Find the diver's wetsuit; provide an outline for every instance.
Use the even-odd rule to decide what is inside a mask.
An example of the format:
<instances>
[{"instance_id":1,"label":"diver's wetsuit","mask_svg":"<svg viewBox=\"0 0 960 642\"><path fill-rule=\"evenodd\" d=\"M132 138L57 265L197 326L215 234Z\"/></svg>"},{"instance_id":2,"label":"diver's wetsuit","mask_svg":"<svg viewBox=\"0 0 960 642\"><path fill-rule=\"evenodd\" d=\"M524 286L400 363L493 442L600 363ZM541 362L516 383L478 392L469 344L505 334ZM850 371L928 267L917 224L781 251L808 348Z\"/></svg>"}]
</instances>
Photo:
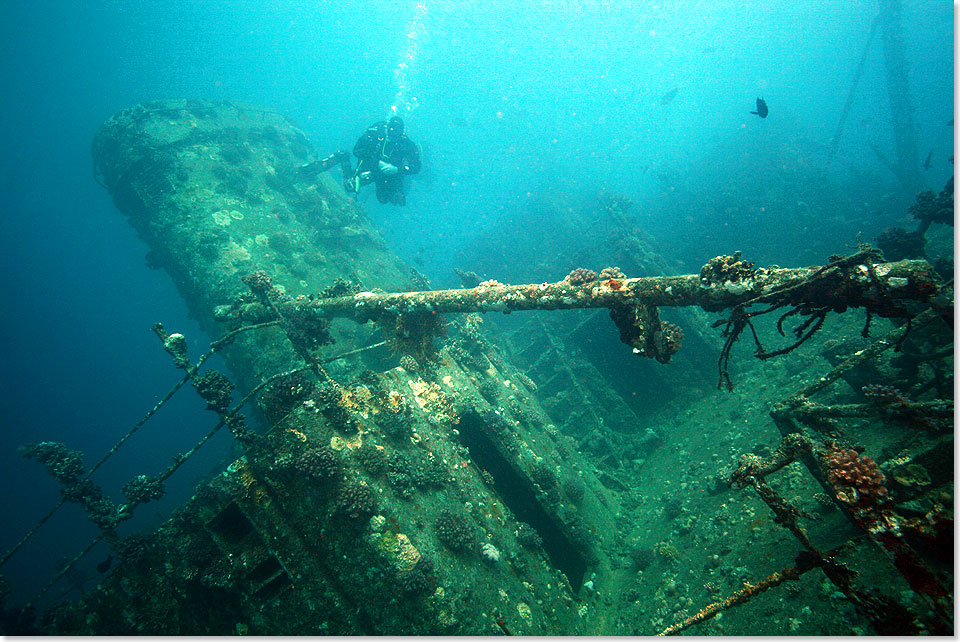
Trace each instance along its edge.
<instances>
[{"instance_id":1,"label":"diver's wetsuit","mask_svg":"<svg viewBox=\"0 0 960 642\"><path fill-rule=\"evenodd\" d=\"M399 205L405 205L405 195L403 191L403 175L408 174L415 174L420 171L421 161L418 147L402 132L397 138L388 136L387 121L379 121L367 129L354 146L353 154L358 158L358 166L355 174L357 183L356 191L363 185L372 181L376 183L377 200L382 203L390 202ZM380 161L393 165L400 170L392 175L384 174L380 169Z\"/></svg>"},{"instance_id":2,"label":"diver's wetsuit","mask_svg":"<svg viewBox=\"0 0 960 642\"><path fill-rule=\"evenodd\" d=\"M300 174L311 175L328 170L339 164L342 168L344 188L347 192L356 194L362 186L375 182L378 202L405 205L405 195L403 191L403 174L417 174L422 166L418 147L403 133L391 137L388 133L388 122L379 121L367 129L355 144L353 154L359 159L356 170L352 169L350 153L340 150L325 158L305 164L299 168ZM391 175L384 173L380 166L381 161L395 166L399 171Z\"/></svg>"}]
</instances>

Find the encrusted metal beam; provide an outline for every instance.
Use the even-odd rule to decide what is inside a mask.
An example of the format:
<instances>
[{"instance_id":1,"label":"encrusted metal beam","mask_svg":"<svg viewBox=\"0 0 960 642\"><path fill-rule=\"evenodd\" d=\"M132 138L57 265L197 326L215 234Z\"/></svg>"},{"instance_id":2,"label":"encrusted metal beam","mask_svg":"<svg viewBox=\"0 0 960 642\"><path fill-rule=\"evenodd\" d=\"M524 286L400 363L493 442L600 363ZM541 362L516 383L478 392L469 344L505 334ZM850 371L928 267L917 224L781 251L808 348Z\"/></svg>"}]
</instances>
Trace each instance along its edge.
<instances>
[{"instance_id":1,"label":"encrusted metal beam","mask_svg":"<svg viewBox=\"0 0 960 642\"><path fill-rule=\"evenodd\" d=\"M596 280L576 285L565 279L554 283L510 285L487 281L473 288L414 292L362 292L347 296L312 300L309 305L327 317L346 317L362 323L385 315L412 313L457 313L598 308L616 309L641 305L666 306L698 306L711 312L749 303L766 303L790 289L790 299L798 304L813 302L820 306L832 305L839 309L862 306L882 314L885 306L899 300L926 300L938 292L940 280L929 264L923 261L905 260L900 262L847 266L843 269L817 266L798 268L766 268L728 272L707 270L709 263L700 274Z\"/></svg>"}]
</instances>

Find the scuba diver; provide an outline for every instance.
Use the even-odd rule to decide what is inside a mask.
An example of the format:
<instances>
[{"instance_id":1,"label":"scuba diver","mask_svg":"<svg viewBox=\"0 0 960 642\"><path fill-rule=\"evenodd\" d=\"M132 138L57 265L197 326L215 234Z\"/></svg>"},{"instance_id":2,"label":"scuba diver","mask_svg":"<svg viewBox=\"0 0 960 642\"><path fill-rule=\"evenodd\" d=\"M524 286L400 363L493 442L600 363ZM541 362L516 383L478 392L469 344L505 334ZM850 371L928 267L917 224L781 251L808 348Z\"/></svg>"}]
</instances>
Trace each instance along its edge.
<instances>
[{"instance_id":1,"label":"scuba diver","mask_svg":"<svg viewBox=\"0 0 960 642\"><path fill-rule=\"evenodd\" d=\"M406 202L403 187L403 175L419 173L421 165L419 148L404 134L404 122L399 116L393 116L387 121L379 121L368 128L360 137L354 147L353 153L358 159L356 170L352 169L350 153L340 150L325 158L302 165L297 169L301 175L310 176L326 171L339 164L342 168L344 189L349 193L357 194L362 186L375 182L378 202L403 206Z\"/></svg>"}]
</instances>

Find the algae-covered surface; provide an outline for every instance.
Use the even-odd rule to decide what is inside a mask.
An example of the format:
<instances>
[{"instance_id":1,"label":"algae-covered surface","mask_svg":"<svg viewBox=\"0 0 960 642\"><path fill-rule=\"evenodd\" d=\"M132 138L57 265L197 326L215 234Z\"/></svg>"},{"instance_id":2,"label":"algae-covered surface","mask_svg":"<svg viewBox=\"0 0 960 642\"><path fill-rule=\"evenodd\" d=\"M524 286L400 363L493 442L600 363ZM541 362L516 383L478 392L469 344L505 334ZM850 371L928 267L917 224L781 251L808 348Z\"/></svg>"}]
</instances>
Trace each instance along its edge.
<instances>
[{"instance_id":1,"label":"algae-covered surface","mask_svg":"<svg viewBox=\"0 0 960 642\"><path fill-rule=\"evenodd\" d=\"M762 365L738 356L719 373L693 352L721 354L721 338L694 324L684 359L660 364L610 340L588 355L580 336L611 334L604 312L529 312L525 319L488 323L483 316L394 311L376 313L373 323L333 325L323 315L323 299L370 289L422 289L422 281L401 285L411 272L370 229L364 213L330 181L304 182L293 168L313 155L297 129L272 112L237 104L169 101L138 106L109 119L95 139L97 165L116 202L172 274L200 321L230 339L223 354L244 388L254 387L256 407L232 406L233 384L217 370L192 370L180 337L158 329L165 346L244 451L156 531L119 537L108 516L100 519L118 564L91 595L46 609L39 630L61 634L653 634L675 626L702 634L751 634L761 617L765 634L799 634L942 631L946 623L939 586L950 586L946 526L951 518L951 419L935 405L907 406L948 394L936 366L915 358L947 337L936 314L903 340L903 354L883 350L819 391L807 386L876 341L858 336L862 320L834 314L802 349ZM624 389L617 349L630 357L631 368L668 368L655 412L644 390ZM52 470L90 515L103 514L95 495L58 465ZM815 405L828 409L815 420L784 422L782 412ZM634 236L630 256L643 249L649 268L662 267L646 237ZM811 443L807 458L781 446L781 432ZM623 273L610 267L598 276L582 270L566 278L603 278L608 290ZM756 322L757 344L779 342L776 328ZM151 497L126 490L129 503L116 509L121 517ZM872 610L879 599L903 611L891 619ZM871 329L875 336L897 331L897 324L878 318ZM704 318L689 311L677 317L688 325ZM261 418L262 430L251 429L244 417ZM316 230L353 229L333 238ZM806 390L799 406L788 399Z\"/></svg>"},{"instance_id":2,"label":"algae-covered surface","mask_svg":"<svg viewBox=\"0 0 960 642\"><path fill-rule=\"evenodd\" d=\"M953 633L953 488L952 179L921 182L908 139L915 132L902 96L897 30L930 28L893 2L874 21L835 9L850 41L867 40L848 108L864 67L871 102L885 72L897 158L876 143L877 119L862 114L816 146L782 124L803 122L773 82L750 83L729 122L712 118L724 105L690 106L726 91L711 80L735 52L721 42L683 43L694 17L667 5L643 9L643 21L616 3L534 12L511 3L508 19L419 3L386 21L405 26L391 114L402 113L424 159L422 175L405 175L406 207L377 201L375 184L348 193L342 165L306 171L384 115L304 116L285 99L255 102L204 97L134 101L105 110L91 131L94 177L110 215L133 230L147 267L162 274L190 319L143 325L167 377L136 409L109 422L67 415L67 434L32 427L13 473L55 489L10 523L0 579L0 633L41 635L948 635ZM325 26L321 50L332 71L321 91L354 106L376 82L381 58L336 38L371 19L355 6ZM102 336L84 353L82 311L55 311L59 351L91 365L120 335ZM146 376L148 355L128 352L111 360L118 399L126 381ZM533 25L573 30L531 59L526 51ZM415 97L431 65L464 65L435 93ZM29 393L52 404L70 391L47 372ZM269 37L266 23L237 32L208 16L233 43ZM96 311L106 317L151 295L135 289ZM889 181L877 181L868 162L839 143L872 149ZM588 82L556 67L558 51L597 77ZM682 51L714 70L676 75ZM297 43L318 41L292 15L283 21ZM56 562L39 553L50 530L59 530ZM656 62L662 77L633 65L626 51ZM161 436L142 442L163 416L174 416ZM29 380L35 371L23 358L10 368ZM505 68L517 77L488 84ZM857 170L838 178L834 162ZM697 90L681 78L707 78Z\"/></svg>"}]
</instances>

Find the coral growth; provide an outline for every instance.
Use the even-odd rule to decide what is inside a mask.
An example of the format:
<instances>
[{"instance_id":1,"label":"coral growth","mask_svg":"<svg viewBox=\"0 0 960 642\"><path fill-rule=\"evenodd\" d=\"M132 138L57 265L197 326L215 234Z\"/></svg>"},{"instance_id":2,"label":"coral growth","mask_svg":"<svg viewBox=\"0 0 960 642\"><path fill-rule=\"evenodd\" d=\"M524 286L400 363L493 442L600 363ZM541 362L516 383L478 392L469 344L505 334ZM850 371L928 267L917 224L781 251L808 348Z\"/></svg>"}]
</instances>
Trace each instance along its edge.
<instances>
[{"instance_id":1,"label":"coral growth","mask_svg":"<svg viewBox=\"0 0 960 642\"><path fill-rule=\"evenodd\" d=\"M897 403L901 404L909 402L904 394L898 389L889 385L875 384L871 384L862 387L862 391L866 397L879 405L885 405Z\"/></svg>"},{"instance_id":2,"label":"coral growth","mask_svg":"<svg viewBox=\"0 0 960 642\"><path fill-rule=\"evenodd\" d=\"M910 232L900 227L889 227L876 238L876 244L882 251L886 261L897 261L910 258L919 258L924 256L924 249L926 242L924 235L918 231Z\"/></svg>"},{"instance_id":3,"label":"coral growth","mask_svg":"<svg viewBox=\"0 0 960 642\"><path fill-rule=\"evenodd\" d=\"M444 546L453 551L463 551L474 547L477 542L476 535L468 522L466 517L462 515L455 515L447 509L442 509L436 520L434 526L437 537Z\"/></svg>"},{"instance_id":4,"label":"coral growth","mask_svg":"<svg viewBox=\"0 0 960 642\"><path fill-rule=\"evenodd\" d=\"M268 273L262 270L258 270L245 276L241 280L253 293L263 296L268 294L272 288L272 284L271 279Z\"/></svg>"},{"instance_id":5,"label":"coral growth","mask_svg":"<svg viewBox=\"0 0 960 642\"><path fill-rule=\"evenodd\" d=\"M348 280L337 278L331 285L323 289L319 294L320 298L331 298L352 295L360 292L360 286Z\"/></svg>"},{"instance_id":6,"label":"coral growth","mask_svg":"<svg viewBox=\"0 0 960 642\"><path fill-rule=\"evenodd\" d=\"M275 421L288 413L311 394L314 388L314 383L305 373L296 373L277 380L266 386L259 396L258 405L268 418Z\"/></svg>"},{"instance_id":7,"label":"coral growth","mask_svg":"<svg viewBox=\"0 0 960 642\"><path fill-rule=\"evenodd\" d=\"M119 519L115 506L109 499L103 496L102 489L90 479L82 479L85 469L82 462L82 453L70 449L64 443L44 441L39 443L22 445L18 450L20 455L29 459L34 459L43 465L48 473L62 485L61 493L65 501L82 505L87 516L101 530L111 530L117 526Z\"/></svg>"},{"instance_id":8,"label":"coral growth","mask_svg":"<svg viewBox=\"0 0 960 642\"><path fill-rule=\"evenodd\" d=\"M319 480L336 480L343 476L343 466L337 454L327 446L321 446L304 451L296 460L295 467L297 471L308 478Z\"/></svg>"},{"instance_id":9,"label":"coral growth","mask_svg":"<svg viewBox=\"0 0 960 642\"><path fill-rule=\"evenodd\" d=\"M754 267L754 263L741 260L741 251L736 251L733 256L723 255L713 258L700 269L700 282L706 286L721 284L727 281L736 282L752 279L759 272Z\"/></svg>"},{"instance_id":10,"label":"coral growth","mask_svg":"<svg viewBox=\"0 0 960 642\"><path fill-rule=\"evenodd\" d=\"M47 472L58 481L64 484L71 484L76 483L85 471L82 461L82 454L78 451L70 450L64 443L45 441L35 444L27 444L20 447L18 451L22 457L35 460L44 466Z\"/></svg>"},{"instance_id":11,"label":"coral growth","mask_svg":"<svg viewBox=\"0 0 960 642\"><path fill-rule=\"evenodd\" d=\"M335 342L329 330L330 324L328 320L320 316L321 312L305 306L300 306L293 304L284 304L282 310L283 316L281 326L297 349L301 351L307 351Z\"/></svg>"},{"instance_id":12,"label":"coral growth","mask_svg":"<svg viewBox=\"0 0 960 642\"><path fill-rule=\"evenodd\" d=\"M563 480L562 487L563 491L569 500L575 504L580 504L585 495L586 487L584 483L580 478L574 477L568 477Z\"/></svg>"},{"instance_id":13,"label":"coral growth","mask_svg":"<svg viewBox=\"0 0 960 642\"><path fill-rule=\"evenodd\" d=\"M567 275L564 280L568 281L572 285L579 286L597 280L598 276L595 271L583 268L576 268Z\"/></svg>"},{"instance_id":14,"label":"coral growth","mask_svg":"<svg viewBox=\"0 0 960 642\"><path fill-rule=\"evenodd\" d=\"M113 546L113 550L116 555L119 564L136 565L142 564L148 557L152 549L152 539L140 534L133 534L117 541Z\"/></svg>"},{"instance_id":15,"label":"coral growth","mask_svg":"<svg viewBox=\"0 0 960 642\"><path fill-rule=\"evenodd\" d=\"M373 489L364 482L348 482L341 486L338 493L334 510L339 515L348 519L351 524L357 528L362 527L377 510L377 498Z\"/></svg>"},{"instance_id":16,"label":"coral growth","mask_svg":"<svg viewBox=\"0 0 960 642\"><path fill-rule=\"evenodd\" d=\"M416 373L419 368L419 364L415 358L409 355L402 355L400 359L400 365L403 369L412 374Z\"/></svg>"},{"instance_id":17,"label":"coral growth","mask_svg":"<svg viewBox=\"0 0 960 642\"><path fill-rule=\"evenodd\" d=\"M386 473L388 460L386 455L383 449L372 444L366 443L354 451L354 455L361 467L374 477L378 477Z\"/></svg>"},{"instance_id":18,"label":"coral growth","mask_svg":"<svg viewBox=\"0 0 960 642\"><path fill-rule=\"evenodd\" d=\"M885 476L880 470L878 465L868 456L861 456L853 449L833 448L820 458L827 482L832 486L837 499L848 505L860 508L869 508L880 505L886 500Z\"/></svg>"},{"instance_id":19,"label":"coral growth","mask_svg":"<svg viewBox=\"0 0 960 642\"><path fill-rule=\"evenodd\" d=\"M599 275L599 280L604 281L614 280L621 281L626 279L626 275L617 266L612 267L607 267L602 269Z\"/></svg>"},{"instance_id":20,"label":"coral growth","mask_svg":"<svg viewBox=\"0 0 960 642\"><path fill-rule=\"evenodd\" d=\"M377 422L385 434L395 438L404 438L411 436L413 423L413 414L410 405L404 400L404 396L400 393L395 391L388 391L382 399L382 410L377 415Z\"/></svg>"},{"instance_id":21,"label":"coral growth","mask_svg":"<svg viewBox=\"0 0 960 642\"><path fill-rule=\"evenodd\" d=\"M499 562L501 558L501 552L492 544L488 542L483 544L480 549L481 557L486 561L490 563L495 564Z\"/></svg>"},{"instance_id":22,"label":"coral growth","mask_svg":"<svg viewBox=\"0 0 960 642\"><path fill-rule=\"evenodd\" d=\"M683 333L682 329L676 325L665 321L661 321L660 331L653 334L653 342L657 354L664 356L668 358L679 351L682 345Z\"/></svg>"},{"instance_id":23,"label":"coral growth","mask_svg":"<svg viewBox=\"0 0 960 642\"><path fill-rule=\"evenodd\" d=\"M423 595L433 591L436 585L435 566L429 557L422 555L411 569L398 571L397 576L397 583L403 593L414 596L419 595Z\"/></svg>"},{"instance_id":24,"label":"coral growth","mask_svg":"<svg viewBox=\"0 0 960 642\"><path fill-rule=\"evenodd\" d=\"M422 363L433 361L437 356L438 351L433 338L446 336L446 330L441 317L431 310L427 312L410 312L386 318L384 325L391 326L388 331L392 329L393 339L392 347L398 352L412 356Z\"/></svg>"},{"instance_id":25,"label":"coral growth","mask_svg":"<svg viewBox=\"0 0 960 642\"><path fill-rule=\"evenodd\" d=\"M657 555L652 548L637 544L630 549L630 555L637 569L642 570L640 571L647 569L655 560Z\"/></svg>"},{"instance_id":26,"label":"coral growth","mask_svg":"<svg viewBox=\"0 0 960 642\"><path fill-rule=\"evenodd\" d=\"M533 466L530 472L532 480L535 482L546 492L555 491L559 488L559 482L556 472L555 467L545 460L539 459Z\"/></svg>"},{"instance_id":27,"label":"coral growth","mask_svg":"<svg viewBox=\"0 0 960 642\"><path fill-rule=\"evenodd\" d=\"M174 362L177 367L184 368L189 366L189 360L187 354L187 347L184 335L177 333L166 335L163 339L163 345L165 350L174 358Z\"/></svg>"},{"instance_id":28,"label":"coral growth","mask_svg":"<svg viewBox=\"0 0 960 642\"><path fill-rule=\"evenodd\" d=\"M129 504L133 505L137 505L154 500L158 500L163 496L165 491L163 483L158 479L151 476L141 474L134 478L123 487L122 491Z\"/></svg>"},{"instance_id":29,"label":"coral growth","mask_svg":"<svg viewBox=\"0 0 960 642\"><path fill-rule=\"evenodd\" d=\"M193 378L193 383L198 393L207 403L207 408L220 413L225 412L229 407L231 394L234 387L227 377L218 371L211 369Z\"/></svg>"},{"instance_id":30,"label":"coral growth","mask_svg":"<svg viewBox=\"0 0 960 642\"><path fill-rule=\"evenodd\" d=\"M916 201L909 209L911 216L922 222L921 230L925 230L933 222L954 226L954 182L952 176L938 196L931 189L916 195Z\"/></svg>"},{"instance_id":31,"label":"coral growth","mask_svg":"<svg viewBox=\"0 0 960 642\"><path fill-rule=\"evenodd\" d=\"M530 525L524 522L518 523L517 539L520 544L526 548L537 549L541 548L543 544L542 538L536 530Z\"/></svg>"}]
</instances>

